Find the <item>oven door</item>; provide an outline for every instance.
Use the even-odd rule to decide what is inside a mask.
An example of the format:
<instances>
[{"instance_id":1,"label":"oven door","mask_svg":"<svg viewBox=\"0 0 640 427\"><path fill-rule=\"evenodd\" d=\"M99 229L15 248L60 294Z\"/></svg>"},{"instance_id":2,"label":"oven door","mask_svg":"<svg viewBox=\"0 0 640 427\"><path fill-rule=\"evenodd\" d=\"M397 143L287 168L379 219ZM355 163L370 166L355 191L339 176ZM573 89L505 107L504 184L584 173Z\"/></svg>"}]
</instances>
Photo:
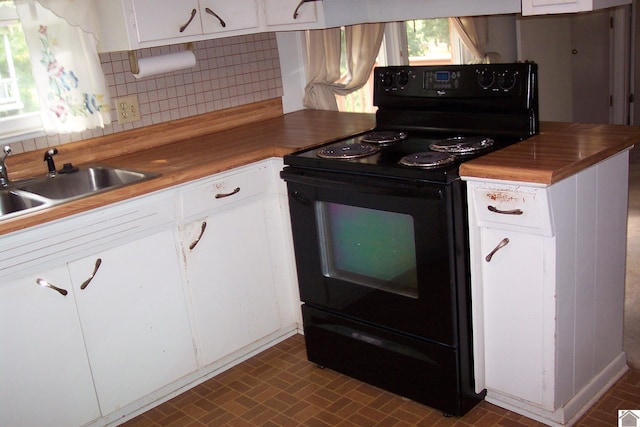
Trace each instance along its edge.
<instances>
[{"instance_id":1,"label":"oven door","mask_svg":"<svg viewBox=\"0 0 640 427\"><path fill-rule=\"evenodd\" d=\"M464 196L460 179L448 184L433 184L357 175L301 170L287 167L280 175L287 181L292 228L301 300L311 306L450 346L456 346L457 298L466 297L467 263L466 229L454 226L456 222L464 226L466 211L461 203Z\"/></svg>"}]
</instances>

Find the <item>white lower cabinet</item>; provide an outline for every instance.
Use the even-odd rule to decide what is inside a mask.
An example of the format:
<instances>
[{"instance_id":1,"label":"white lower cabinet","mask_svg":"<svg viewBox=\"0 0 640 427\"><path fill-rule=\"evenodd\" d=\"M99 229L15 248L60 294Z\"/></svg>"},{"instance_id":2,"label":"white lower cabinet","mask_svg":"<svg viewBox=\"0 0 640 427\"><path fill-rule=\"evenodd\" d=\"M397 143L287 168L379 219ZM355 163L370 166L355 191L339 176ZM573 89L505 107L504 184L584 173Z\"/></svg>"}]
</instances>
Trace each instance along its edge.
<instances>
[{"instance_id":1,"label":"white lower cabinet","mask_svg":"<svg viewBox=\"0 0 640 427\"><path fill-rule=\"evenodd\" d=\"M624 151L551 186L468 178L472 296L474 355L476 390L486 389L488 401L553 426L570 425L627 370L626 359L622 348L628 183L628 152Z\"/></svg>"},{"instance_id":2,"label":"white lower cabinet","mask_svg":"<svg viewBox=\"0 0 640 427\"><path fill-rule=\"evenodd\" d=\"M195 356L173 231L169 229L70 263L69 267L96 390L103 415L109 414L196 370Z\"/></svg>"},{"instance_id":3,"label":"white lower cabinet","mask_svg":"<svg viewBox=\"0 0 640 427\"><path fill-rule=\"evenodd\" d=\"M481 254L489 254L500 245L505 245L494 253L489 263L485 259L482 271L482 281L488 285L484 289L484 334L486 387L516 396L539 405L543 405L542 393L545 373L544 354L545 340L544 303L544 287L535 284L543 284L544 260L544 244L542 236L514 232L497 229L483 228L480 232Z\"/></svg>"},{"instance_id":4,"label":"white lower cabinet","mask_svg":"<svg viewBox=\"0 0 640 427\"><path fill-rule=\"evenodd\" d=\"M74 298L66 265L44 271L36 271L23 277L3 282L0 286L0 346L2 350L0 356L0 426L46 426L57 427L80 426L100 417L100 413ZM37 285L36 279L46 279L51 285L59 287L60 291Z\"/></svg>"},{"instance_id":5,"label":"white lower cabinet","mask_svg":"<svg viewBox=\"0 0 640 427\"><path fill-rule=\"evenodd\" d=\"M273 268L275 255L270 249L265 195L260 192L271 177L267 176L268 170L258 167L222 177L213 178L186 190L183 194L183 212L192 213L202 209L205 216L182 225L180 229L181 243L197 339L197 345L200 363L204 366L208 365L278 331L281 327L278 302L275 289Z\"/></svg>"},{"instance_id":6,"label":"white lower cabinet","mask_svg":"<svg viewBox=\"0 0 640 427\"><path fill-rule=\"evenodd\" d=\"M0 426L37 426L70 427L89 425L116 425L137 411L150 408L153 404L230 366L297 331L298 302L289 235L284 232L283 208L275 180L282 163L268 160L132 200L0 237Z\"/></svg>"},{"instance_id":7,"label":"white lower cabinet","mask_svg":"<svg viewBox=\"0 0 640 427\"><path fill-rule=\"evenodd\" d=\"M110 414L197 370L191 330L182 286L178 254L173 231L169 229L42 272L36 272L0 285L0 338L3 348L0 364L0 424L8 426L28 425L77 426Z\"/></svg>"}]
</instances>

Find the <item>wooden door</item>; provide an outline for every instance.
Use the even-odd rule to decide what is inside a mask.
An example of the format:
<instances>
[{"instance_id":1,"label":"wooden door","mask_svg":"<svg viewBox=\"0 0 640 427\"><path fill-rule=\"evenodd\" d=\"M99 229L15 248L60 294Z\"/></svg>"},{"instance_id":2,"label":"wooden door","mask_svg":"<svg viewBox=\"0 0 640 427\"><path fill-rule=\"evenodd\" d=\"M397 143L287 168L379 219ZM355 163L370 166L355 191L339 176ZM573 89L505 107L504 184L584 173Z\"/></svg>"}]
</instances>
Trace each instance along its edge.
<instances>
[{"instance_id":1,"label":"wooden door","mask_svg":"<svg viewBox=\"0 0 640 427\"><path fill-rule=\"evenodd\" d=\"M613 60L613 52L611 45L610 10L602 10L588 13L526 17L518 18L518 59L533 61L539 64L539 78L540 118L545 121L556 121L598 123L610 123L610 96L613 86L612 79L625 78L624 76L612 76L609 71ZM627 100L616 100L621 103Z\"/></svg>"}]
</instances>

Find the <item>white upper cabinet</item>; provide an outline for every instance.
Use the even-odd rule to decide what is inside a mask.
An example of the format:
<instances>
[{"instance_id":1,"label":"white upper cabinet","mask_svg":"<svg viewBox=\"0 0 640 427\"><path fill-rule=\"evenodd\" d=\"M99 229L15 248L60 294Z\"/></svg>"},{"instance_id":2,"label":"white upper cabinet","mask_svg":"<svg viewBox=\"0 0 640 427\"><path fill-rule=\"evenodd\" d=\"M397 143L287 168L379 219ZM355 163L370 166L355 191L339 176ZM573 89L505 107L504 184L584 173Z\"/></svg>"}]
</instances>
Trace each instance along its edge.
<instances>
[{"instance_id":1,"label":"white upper cabinet","mask_svg":"<svg viewBox=\"0 0 640 427\"><path fill-rule=\"evenodd\" d=\"M387 22L455 16L493 15L519 13L526 15L579 12L630 4L632 0L492 0L488 1L466 0L453 1L447 0L281 0L186 0L182 1L166 0L94 0L98 11L101 27L99 50L103 52L130 50L253 33L328 28L368 22Z\"/></svg>"},{"instance_id":2,"label":"white upper cabinet","mask_svg":"<svg viewBox=\"0 0 640 427\"><path fill-rule=\"evenodd\" d=\"M224 0L200 0L201 11L200 12L200 17L204 34L219 33L236 30L253 29L257 28L259 24L258 17L258 8L255 0L236 0L232 1Z\"/></svg>"},{"instance_id":3,"label":"white upper cabinet","mask_svg":"<svg viewBox=\"0 0 640 427\"><path fill-rule=\"evenodd\" d=\"M522 14L526 16L529 15L551 14L568 13L590 11L629 4L631 4L631 0L522 0Z\"/></svg>"},{"instance_id":4,"label":"white upper cabinet","mask_svg":"<svg viewBox=\"0 0 640 427\"><path fill-rule=\"evenodd\" d=\"M132 0L133 9L138 42L143 42L166 39L172 39L197 35L202 33L202 27L200 17L200 9L198 0L186 0L178 2L159 2L155 0Z\"/></svg>"},{"instance_id":5,"label":"white upper cabinet","mask_svg":"<svg viewBox=\"0 0 640 427\"><path fill-rule=\"evenodd\" d=\"M256 0L236 0L232 1L214 0L189 0L176 2L171 0L96 0L101 26L99 48L101 52L132 50L243 34L259 32L259 8Z\"/></svg>"},{"instance_id":6,"label":"white upper cabinet","mask_svg":"<svg viewBox=\"0 0 640 427\"><path fill-rule=\"evenodd\" d=\"M95 0L101 25L99 49L102 52L130 50L252 33L327 28L369 22L388 22L401 20L451 16L517 13L521 8L520 0L495 0L480 2L473 0L462 0L455 2L447 0L403 0L391 2L387 0L239 0L228 1L220 0Z\"/></svg>"},{"instance_id":7,"label":"white upper cabinet","mask_svg":"<svg viewBox=\"0 0 640 427\"><path fill-rule=\"evenodd\" d=\"M182 38L199 39L221 32L254 28L258 26L258 12L256 0L235 0L231 2L219 0L190 0L177 2L173 1L143 0L132 0L138 43L143 43L164 40L170 41Z\"/></svg>"},{"instance_id":8,"label":"white upper cabinet","mask_svg":"<svg viewBox=\"0 0 640 427\"><path fill-rule=\"evenodd\" d=\"M258 27L257 6L255 0L236 0L231 2L219 0L190 0L178 2L171 1L167 2L154 0L132 0L137 32L137 40L141 43L190 37L198 39L202 36L216 33Z\"/></svg>"},{"instance_id":9,"label":"white upper cabinet","mask_svg":"<svg viewBox=\"0 0 640 427\"><path fill-rule=\"evenodd\" d=\"M285 25L302 25L310 23L317 22L318 18L316 11L316 4L321 2L315 1L311 1L303 2L299 0L264 0L266 23L267 26Z\"/></svg>"}]
</instances>

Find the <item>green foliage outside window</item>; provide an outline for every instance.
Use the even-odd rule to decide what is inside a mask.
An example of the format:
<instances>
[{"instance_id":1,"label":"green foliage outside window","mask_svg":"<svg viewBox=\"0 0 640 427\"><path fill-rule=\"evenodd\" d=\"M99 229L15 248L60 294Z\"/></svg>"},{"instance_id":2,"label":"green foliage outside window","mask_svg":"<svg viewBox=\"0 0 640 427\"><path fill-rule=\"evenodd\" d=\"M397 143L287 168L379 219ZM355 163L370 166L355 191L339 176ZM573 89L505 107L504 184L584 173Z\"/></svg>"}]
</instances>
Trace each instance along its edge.
<instances>
[{"instance_id":1,"label":"green foliage outside window","mask_svg":"<svg viewBox=\"0 0 640 427\"><path fill-rule=\"evenodd\" d=\"M417 20L405 22L408 46L408 53L410 58L415 57L427 57L444 52L450 52L450 31L448 18L434 18L436 19Z\"/></svg>"},{"instance_id":2,"label":"green foliage outside window","mask_svg":"<svg viewBox=\"0 0 640 427\"><path fill-rule=\"evenodd\" d=\"M13 65L18 82L20 97L23 107L21 110L16 110L0 111L0 118L23 113L34 112L39 110L39 105L35 89L35 84L32 75L29 54L22 29L21 25L17 22L6 22L0 21L0 79L5 79L10 77L8 56L12 57ZM1 8L5 2L0 2Z\"/></svg>"}]
</instances>

